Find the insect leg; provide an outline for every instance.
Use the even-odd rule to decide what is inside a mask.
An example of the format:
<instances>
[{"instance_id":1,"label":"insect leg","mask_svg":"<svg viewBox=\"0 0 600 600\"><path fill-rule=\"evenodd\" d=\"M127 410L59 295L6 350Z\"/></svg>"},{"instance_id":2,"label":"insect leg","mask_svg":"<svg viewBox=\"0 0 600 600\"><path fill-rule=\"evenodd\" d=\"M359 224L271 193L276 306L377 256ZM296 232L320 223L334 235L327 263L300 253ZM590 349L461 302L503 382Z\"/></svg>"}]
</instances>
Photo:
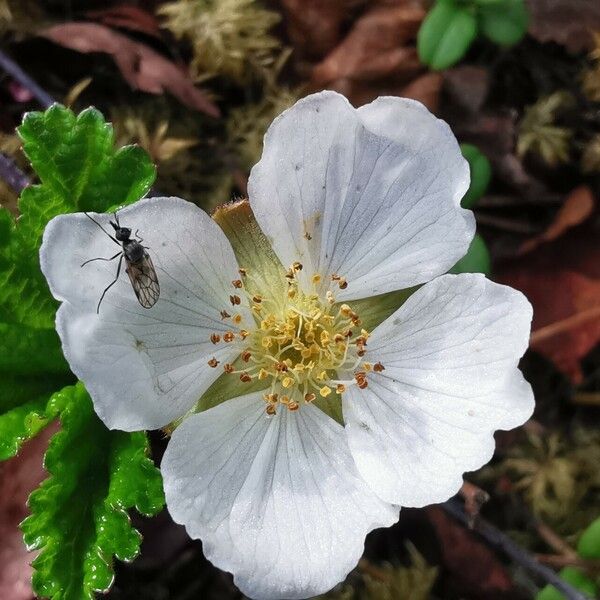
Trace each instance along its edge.
<instances>
[{"instance_id":1,"label":"insect leg","mask_svg":"<svg viewBox=\"0 0 600 600\"><path fill-rule=\"evenodd\" d=\"M97 314L99 314L99 311L100 305L107 292L117 281L118 280L124 256L122 253L119 261L116 276L114 280L106 287L102 294L97 306Z\"/></svg>"},{"instance_id":2,"label":"insect leg","mask_svg":"<svg viewBox=\"0 0 600 600\"><path fill-rule=\"evenodd\" d=\"M120 251L112 257L110 258L104 258L102 257L94 258L87 260L81 264L81 268L82 267L91 262L96 261L111 261L118 257L118 256L122 254L122 251Z\"/></svg>"},{"instance_id":3,"label":"insect leg","mask_svg":"<svg viewBox=\"0 0 600 600\"><path fill-rule=\"evenodd\" d=\"M136 237L138 242L143 242L143 238L139 237L138 232L139 234L139 229L136 229L134 236Z\"/></svg>"},{"instance_id":4,"label":"insect leg","mask_svg":"<svg viewBox=\"0 0 600 600\"><path fill-rule=\"evenodd\" d=\"M121 245L119 241L115 238L97 221L86 212L83 213L100 228L109 238L113 240L116 244Z\"/></svg>"}]
</instances>

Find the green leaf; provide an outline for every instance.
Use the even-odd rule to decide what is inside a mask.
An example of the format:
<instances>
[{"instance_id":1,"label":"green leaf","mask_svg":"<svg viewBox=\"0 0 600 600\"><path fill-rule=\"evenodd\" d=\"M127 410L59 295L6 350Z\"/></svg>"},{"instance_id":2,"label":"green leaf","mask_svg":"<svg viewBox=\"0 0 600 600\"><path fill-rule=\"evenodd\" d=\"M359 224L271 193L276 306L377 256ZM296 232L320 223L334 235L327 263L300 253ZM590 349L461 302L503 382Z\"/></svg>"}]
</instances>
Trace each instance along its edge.
<instances>
[{"instance_id":1,"label":"green leaf","mask_svg":"<svg viewBox=\"0 0 600 600\"><path fill-rule=\"evenodd\" d=\"M50 420L43 415L47 402L52 392L75 380L62 354L59 339L54 329L54 321L57 304L51 296L46 282L40 270L38 253L44 229L48 221L58 214L84 210L104 211L116 204L130 203L142 197L149 189L155 179L155 169L146 153L138 147L115 148L112 128L96 109L87 109L77 116L70 110L55 104L46 111L28 113L18 129L24 149L40 179L40 184L28 187L22 193L19 204L20 216L18 223L7 210L0 208L0 461L14 455L22 442L38 432Z\"/></svg>"},{"instance_id":2,"label":"green leaf","mask_svg":"<svg viewBox=\"0 0 600 600\"><path fill-rule=\"evenodd\" d=\"M585 559L600 559L600 518L598 518L588 526L579 539L577 547L577 551L580 556Z\"/></svg>"},{"instance_id":3,"label":"green leaf","mask_svg":"<svg viewBox=\"0 0 600 600\"><path fill-rule=\"evenodd\" d=\"M126 204L139 199L150 189L155 177L155 169L148 156L142 149L130 146L115 150L113 129L104 119L100 112L92 108L85 110L77 116L70 110L58 104L43 112L32 112L25 115L22 125L17 130L23 142L23 149L42 183L24 189L19 202L20 218L17 226L7 222L6 212L0 220L1 227L9 229L11 240L4 250L4 257L10 266L4 273L0 273L0 320L15 321L37 327L53 328L56 303L51 297L39 266L38 252L45 226L49 220L58 214L86 210L103 212L115 204Z\"/></svg>"},{"instance_id":4,"label":"green leaf","mask_svg":"<svg viewBox=\"0 0 600 600\"><path fill-rule=\"evenodd\" d=\"M461 204L463 208L472 208L476 203L485 193L488 187L491 177L492 172L490 163L486 156L482 154L476 146L469 144L460 144L462 154L469 164L471 181L469 189L463 198Z\"/></svg>"},{"instance_id":5,"label":"green leaf","mask_svg":"<svg viewBox=\"0 0 600 600\"><path fill-rule=\"evenodd\" d=\"M51 394L56 390L73 381L73 377L63 356L58 336L54 329L39 329L23 325L0 322L0 460L5 460L15 455L23 442L37 434L49 421L44 415L45 407Z\"/></svg>"},{"instance_id":6,"label":"green leaf","mask_svg":"<svg viewBox=\"0 0 600 600\"><path fill-rule=\"evenodd\" d=\"M438 0L438 2L427 15L422 24L418 34L417 47L421 61L436 70L445 69L453 65L463 57L477 36L477 20L473 11L470 7L459 5L453 0Z\"/></svg>"},{"instance_id":7,"label":"green leaf","mask_svg":"<svg viewBox=\"0 0 600 600\"><path fill-rule=\"evenodd\" d=\"M490 255L484 240L479 234L475 234L466 255L456 263L456 264L449 272L454 274L461 273L481 273L489 275L491 271L491 262Z\"/></svg>"},{"instance_id":8,"label":"green leaf","mask_svg":"<svg viewBox=\"0 0 600 600\"><path fill-rule=\"evenodd\" d=\"M32 514L21 524L27 548L41 551L34 561L33 589L38 595L55 600L92 600L97 592L107 591L113 580L113 557L123 560L131 560L138 554L141 536L131 525L127 511L132 508L145 515L155 514L162 509L164 502L160 473L148 456L148 445L144 432L129 433L108 430L94 413L91 400L81 383L54 394L48 405L47 417L60 417L62 429L51 439L44 463L50 476L31 495L28 502Z\"/></svg>"},{"instance_id":9,"label":"green leaf","mask_svg":"<svg viewBox=\"0 0 600 600\"><path fill-rule=\"evenodd\" d=\"M8 459L17 453L22 443L34 436L49 423L51 419L46 413L46 407L49 399L53 392L72 381L72 376L68 374L53 375L49 374L25 377L6 374L0 374L0 461Z\"/></svg>"},{"instance_id":10,"label":"green leaf","mask_svg":"<svg viewBox=\"0 0 600 600\"><path fill-rule=\"evenodd\" d=\"M595 583L583 573L579 570L573 567L564 567L559 574L562 579L591 598L595 598L597 593L598 589ZM535 600L566 600L566 597L551 585L546 585L536 596Z\"/></svg>"},{"instance_id":11,"label":"green leaf","mask_svg":"<svg viewBox=\"0 0 600 600\"><path fill-rule=\"evenodd\" d=\"M480 28L483 34L492 41L500 45L507 46L513 45L520 41L524 36L527 30L529 19L527 9L523 0L503 0L500 2L486 3L482 5L479 13L480 21Z\"/></svg>"},{"instance_id":12,"label":"green leaf","mask_svg":"<svg viewBox=\"0 0 600 600\"><path fill-rule=\"evenodd\" d=\"M69 368L62 354L59 337L54 329L38 329L17 324L0 323L0 373L7 373L29 375L47 373L67 373Z\"/></svg>"}]
</instances>

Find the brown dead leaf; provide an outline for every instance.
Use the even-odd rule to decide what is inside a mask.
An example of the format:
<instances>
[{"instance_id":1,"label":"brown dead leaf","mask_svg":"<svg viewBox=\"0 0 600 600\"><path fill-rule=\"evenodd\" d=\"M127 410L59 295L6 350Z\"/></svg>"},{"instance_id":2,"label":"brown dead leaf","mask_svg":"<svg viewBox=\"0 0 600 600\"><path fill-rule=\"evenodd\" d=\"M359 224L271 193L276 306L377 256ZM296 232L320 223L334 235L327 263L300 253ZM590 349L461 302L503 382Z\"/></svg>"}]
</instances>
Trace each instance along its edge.
<instances>
[{"instance_id":1,"label":"brown dead leaf","mask_svg":"<svg viewBox=\"0 0 600 600\"><path fill-rule=\"evenodd\" d=\"M578 187L572 191L556 214L554 219L544 232L525 242L521 246L518 254L524 254L531 251L543 243L552 241L564 234L567 230L584 222L593 212L595 203L593 194L591 190L588 186L583 185Z\"/></svg>"},{"instance_id":2,"label":"brown dead leaf","mask_svg":"<svg viewBox=\"0 0 600 600\"><path fill-rule=\"evenodd\" d=\"M422 8L413 6L376 7L357 20L346 38L319 64L313 70L313 83L318 86L325 86L331 82L340 79L371 80L396 74L400 71L407 71L412 74L422 69L413 48L407 47L408 43L414 40L425 13Z\"/></svg>"},{"instance_id":3,"label":"brown dead leaf","mask_svg":"<svg viewBox=\"0 0 600 600\"><path fill-rule=\"evenodd\" d=\"M600 2L596 0L527 0L530 16L529 33L540 42L555 42L565 46L571 52L579 52L589 50L593 47L593 31L600 30Z\"/></svg>"},{"instance_id":4,"label":"brown dead leaf","mask_svg":"<svg viewBox=\"0 0 600 600\"><path fill-rule=\"evenodd\" d=\"M287 32L298 59L313 62L320 59L337 45L341 38L344 24L349 21L357 9L366 1L364 0L315 0L279 0L285 16Z\"/></svg>"},{"instance_id":5,"label":"brown dead leaf","mask_svg":"<svg viewBox=\"0 0 600 600\"><path fill-rule=\"evenodd\" d=\"M600 236L589 220L584 225L573 228L556 240L541 245L531 252L502 266L497 272L496 280L521 290L528 297L534 308L531 343L532 348L546 356L576 384L582 381L580 361L600 340Z\"/></svg>"},{"instance_id":6,"label":"brown dead leaf","mask_svg":"<svg viewBox=\"0 0 600 600\"><path fill-rule=\"evenodd\" d=\"M489 600L497 598L513 598L514 586L508 573L495 553L491 550L472 533L450 517L439 507L432 506L426 509L427 516L436 532L442 554L442 562L459 594L467 594L471 598L485 598Z\"/></svg>"},{"instance_id":7,"label":"brown dead leaf","mask_svg":"<svg viewBox=\"0 0 600 600\"><path fill-rule=\"evenodd\" d=\"M85 12L85 16L104 25L136 31L161 39L160 25L155 15L139 7L131 5L120 5L105 9Z\"/></svg>"},{"instance_id":8,"label":"brown dead leaf","mask_svg":"<svg viewBox=\"0 0 600 600\"><path fill-rule=\"evenodd\" d=\"M39 32L40 35L61 46L83 53L99 52L108 54L112 57L125 79L132 88L153 94L170 93L185 105L214 117L218 117L220 113L218 108L201 89L195 87L188 74L177 65L151 48L105 26L92 23L78 22L71 22L50 27Z\"/></svg>"},{"instance_id":9,"label":"brown dead leaf","mask_svg":"<svg viewBox=\"0 0 600 600\"><path fill-rule=\"evenodd\" d=\"M439 100L443 82L443 77L440 73L430 72L423 75L415 79L406 86L400 90L399 96L409 98L420 101L432 112L437 113L439 105Z\"/></svg>"},{"instance_id":10,"label":"brown dead leaf","mask_svg":"<svg viewBox=\"0 0 600 600\"><path fill-rule=\"evenodd\" d=\"M489 91L489 72L486 68L468 65L463 65L443 71L444 83L444 90L454 104L463 111L473 114L480 112L483 107Z\"/></svg>"},{"instance_id":11,"label":"brown dead leaf","mask_svg":"<svg viewBox=\"0 0 600 600\"><path fill-rule=\"evenodd\" d=\"M439 92L441 87L441 75L428 73L419 60L415 45L416 35L426 12L421 2L417 0L395 0L386 2L382 1L369 4L369 9L355 21L345 37L338 44L321 62L314 66L310 75L312 89L333 89L344 94L357 106L367 103L382 95L402 95L420 100L433 110L437 108Z\"/></svg>"},{"instance_id":12,"label":"brown dead leaf","mask_svg":"<svg viewBox=\"0 0 600 600\"><path fill-rule=\"evenodd\" d=\"M32 571L30 563L34 556L25 549L19 524L27 515L26 501L30 493L41 481L45 476L43 465L43 457L50 437L59 427L54 425L49 427L34 439L25 445L18 456L0 465L0 541L0 598L9 600L31 600L35 597L31 589L30 582Z\"/></svg>"}]
</instances>

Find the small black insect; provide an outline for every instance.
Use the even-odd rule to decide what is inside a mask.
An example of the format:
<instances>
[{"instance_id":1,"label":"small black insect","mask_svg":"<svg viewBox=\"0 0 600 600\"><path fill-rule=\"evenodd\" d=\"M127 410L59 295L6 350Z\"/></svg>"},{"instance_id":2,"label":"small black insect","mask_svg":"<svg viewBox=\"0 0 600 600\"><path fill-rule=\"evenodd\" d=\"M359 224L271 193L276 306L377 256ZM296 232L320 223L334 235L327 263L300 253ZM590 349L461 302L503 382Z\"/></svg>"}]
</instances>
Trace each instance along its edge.
<instances>
[{"instance_id":1,"label":"small black insect","mask_svg":"<svg viewBox=\"0 0 600 600\"><path fill-rule=\"evenodd\" d=\"M109 221L115 232L114 237L99 223L87 213L83 213L98 226L109 238L123 249L110 258L93 258L82 263L81 267L91 262L99 260L104 261L111 261L119 257L116 278L104 289L97 306L97 313L99 313L100 305L107 292L117 281L119 277L123 260L125 259L127 273L136 296L141 306L148 309L152 307L158 299L160 294L160 288L156 272L146 247L140 243L144 241L135 233L136 239L131 239L131 228L121 227L116 211L114 215L115 221Z\"/></svg>"}]
</instances>

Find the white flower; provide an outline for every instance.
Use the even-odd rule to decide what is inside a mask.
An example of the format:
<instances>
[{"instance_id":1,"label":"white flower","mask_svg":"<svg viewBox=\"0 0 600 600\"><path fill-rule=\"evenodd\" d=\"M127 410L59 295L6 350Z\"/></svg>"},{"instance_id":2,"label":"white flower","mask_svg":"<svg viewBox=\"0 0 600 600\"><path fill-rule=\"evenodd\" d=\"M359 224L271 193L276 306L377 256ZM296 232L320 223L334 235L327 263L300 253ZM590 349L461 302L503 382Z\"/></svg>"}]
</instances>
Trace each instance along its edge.
<instances>
[{"instance_id":1,"label":"white flower","mask_svg":"<svg viewBox=\"0 0 600 600\"><path fill-rule=\"evenodd\" d=\"M250 217L224 211L224 231L200 209L175 197L140 201L118 213L122 224L139 230L154 262L161 287L161 298L149 311L139 306L126 276L119 277L96 314L97 299L115 275L116 263L98 261L80 268L83 260L114 254L114 245L84 214L61 215L47 226L41 253L42 268L61 306L56 321L67 359L92 396L97 413L109 427L130 430L163 427L178 421L162 463L168 507L174 519L203 541L205 555L219 567L232 572L241 591L254 598L303 598L325 592L344 577L359 559L367 532L396 522L400 506L422 506L447 499L460 488L463 472L479 468L493 456L495 430L512 428L526 421L533 409L532 391L516 366L528 343L532 307L520 293L476 275L443 275L465 254L474 231L473 215L459 206L470 176L450 129L415 101L384 97L355 111L342 96L325 91L302 100L274 121L266 136L263 157L251 172L249 199L262 234ZM372 297L421 285L415 292ZM342 406L344 427L332 418ZM106 226L110 217L94 215Z\"/></svg>"}]
</instances>

